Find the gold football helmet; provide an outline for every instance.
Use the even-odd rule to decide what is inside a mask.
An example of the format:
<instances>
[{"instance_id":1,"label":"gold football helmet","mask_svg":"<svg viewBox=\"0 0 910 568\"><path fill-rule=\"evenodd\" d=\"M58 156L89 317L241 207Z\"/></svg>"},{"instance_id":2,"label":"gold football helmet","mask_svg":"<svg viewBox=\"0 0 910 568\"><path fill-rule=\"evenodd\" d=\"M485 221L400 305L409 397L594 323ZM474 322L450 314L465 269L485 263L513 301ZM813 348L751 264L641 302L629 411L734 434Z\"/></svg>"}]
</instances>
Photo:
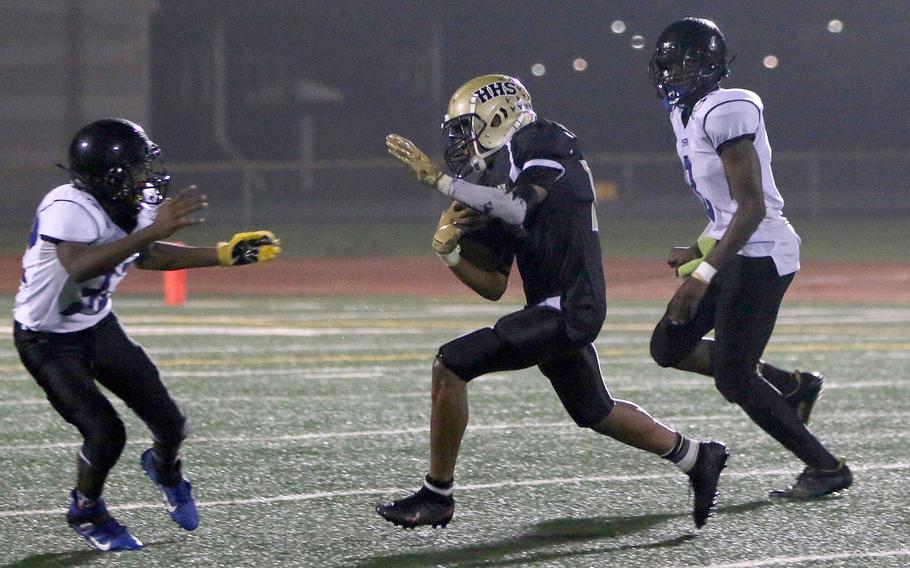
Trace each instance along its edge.
<instances>
[{"instance_id":1,"label":"gold football helmet","mask_svg":"<svg viewBox=\"0 0 910 568\"><path fill-rule=\"evenodd\" d=\"M450 100L442 127L449 141L445 155L446 163L456 177L461 177L471 169L482 172L486 166L485 159L507 144L516 131L537 119L533 110L530 95L520 81L507 75L491 74L473 78L457 89Z\"/></svg>"}]
</instances>

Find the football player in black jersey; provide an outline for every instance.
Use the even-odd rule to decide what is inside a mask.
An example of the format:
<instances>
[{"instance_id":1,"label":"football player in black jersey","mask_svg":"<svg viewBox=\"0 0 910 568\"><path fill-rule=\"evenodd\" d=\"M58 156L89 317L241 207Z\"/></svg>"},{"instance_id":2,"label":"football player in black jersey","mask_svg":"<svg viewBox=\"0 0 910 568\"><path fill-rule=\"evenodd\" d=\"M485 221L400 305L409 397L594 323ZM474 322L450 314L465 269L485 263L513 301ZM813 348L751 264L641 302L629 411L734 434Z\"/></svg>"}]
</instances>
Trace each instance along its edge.
<instances>
[{"instance_id":1,"label":"football player in black jersey","mask_svg":"<svg viewBox=\"0 0 910 568\"><path fill-rule=\"evenodd\" d=\"M443 216L434 239L434 249L460 280L487 299L498 299L504 293L513 256L517 260L527 302L525 308L501 318L493 327L483 328L442 345L433 364L429 470L422 488L414 495L375 507L378 514L396 525L411 527L422 525L445 526L454 514L454 467L468 418L467 383L476 377L493 372L522 369L536 365L551 383L575 423L670 460L688 474L695 492L694 519L698 528L704 525L714 506L718 478L729 454L723 443L693 441L660 423L634 403L613 399L604 384L594 343L603 323L606 309L603 271L591 174L572 132L555 122L537 118L527 91L517 79L502 75L486 75L472 79L454 92L442 127L450 139L445 158L455 178L445 175L411 142L395 134L386 138L390 153L405 164L422 183L445 194L456 202ZM495 251L488 266L478 266L465 249L463 256L459 240L476 245L479 241ZM461 178L467 172L486 170L478 185ZM461 237L473 228L472 239Z\"/></svg>"}]
</instances>

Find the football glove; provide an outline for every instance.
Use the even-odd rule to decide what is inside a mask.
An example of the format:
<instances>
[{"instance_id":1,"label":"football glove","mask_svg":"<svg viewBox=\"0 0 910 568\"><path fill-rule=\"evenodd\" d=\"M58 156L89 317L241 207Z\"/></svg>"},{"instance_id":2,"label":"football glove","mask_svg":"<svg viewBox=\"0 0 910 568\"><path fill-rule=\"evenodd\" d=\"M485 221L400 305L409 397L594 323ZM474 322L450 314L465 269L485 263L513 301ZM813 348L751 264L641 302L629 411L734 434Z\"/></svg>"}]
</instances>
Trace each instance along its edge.
<instances>
[{"instance_id":1,"label":"football glove","mask_svg":"<svg viewBox=\"0 0 910 568\"><path fill-rule=\"evenodd\" d=\"M386 138L387 149L390 154L406 165L409 169L422 184L442 192L451 184L452 178L446 175L411 141L397 134L389 134Z\"/></svg>"},{"instance_id":2,"label":"football glove","mask_svg":"<svg viewBox=\"0 0 910 568\"><path fill-rule=\"evenodd\" d=\"M229 242L218 242L217 247L218 262L222 266L235 266L267 262L276 258L281 252L281 241L270 231L262 230L247 232L236 233Z\"/></svg>"},{"instance_id":3,"label":"football glove","mask_svg":"<svg viewBox=\"0 0 910 568\"><path fill-rule=\"evenodd\" d=\"M436 232L433 237L433 250L440 256L448 255L454 250L463 234L469 231L478 229L486 225L489 220L488 216L476 210L454 200L450 206L440 217Z\"/></svg>"},{"instance_id":4,"label":"football glove","mask_svg":"<svg viewBox=\"0 0 910 568\"><path fill-rule=\"evenodd\" d=\"M717 243L717 239L705 236L702 236L697 239L697 243L701 256L678 267L677 270L678 277L684 278L690 276L707 255L713 250Z\"/></svg>"}]
</instances>

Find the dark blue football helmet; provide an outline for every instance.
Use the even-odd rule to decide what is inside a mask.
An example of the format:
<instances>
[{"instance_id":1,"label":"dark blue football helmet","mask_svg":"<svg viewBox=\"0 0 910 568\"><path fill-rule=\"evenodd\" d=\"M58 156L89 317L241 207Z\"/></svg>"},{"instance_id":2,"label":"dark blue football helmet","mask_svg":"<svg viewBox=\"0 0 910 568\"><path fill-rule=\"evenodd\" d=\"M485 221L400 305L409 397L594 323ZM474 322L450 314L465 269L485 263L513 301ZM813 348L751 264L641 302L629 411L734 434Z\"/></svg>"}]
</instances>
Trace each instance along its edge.
<instances>
[{"instance_id":1,"label":"dark blue football helmet","mask_svg":"<svg viewBox=\"0 0 910 568\"><path fill-rule=\"evenodd\" d=\"M719 84L729 73L729 63L726 42L722 33L711 20L689 17L669 25L659 36L655 52L650 61L649 67L651 80L659 96L670 109L674 106L691 107L708 93L718 88Z\"/></svg>"}]
</instances>

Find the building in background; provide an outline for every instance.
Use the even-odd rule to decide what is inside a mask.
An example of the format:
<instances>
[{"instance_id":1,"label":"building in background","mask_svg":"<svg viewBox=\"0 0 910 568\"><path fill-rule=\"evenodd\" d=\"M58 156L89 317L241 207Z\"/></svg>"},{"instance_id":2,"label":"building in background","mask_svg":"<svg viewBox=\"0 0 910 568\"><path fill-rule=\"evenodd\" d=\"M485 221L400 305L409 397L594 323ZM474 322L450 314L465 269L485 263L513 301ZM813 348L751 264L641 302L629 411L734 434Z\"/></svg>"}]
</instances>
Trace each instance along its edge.
<instances>
[{"instance_id":1,"label":"building in background","mask_svg":"<svg viewBox=\"0 0 910 568\"><path fill-rule=\"evenodd\" d=\"M63 149L75 126L102 115L120 115L142 122L161 145L178 182L199 183L214 198L210 220L338 222L379 216L392 219L425 219L441 207L438 197L413 193L399 169L385 157L384 135L397 130L439 155L445 144L438 129L449 93L467 77L500 71L523 78L543 115L577 126L583 149L609 200L602 206L629 216L673 213L680 201L663 199L668 188L684 187L667 140L671 137L647 78L647 63L657 33L669 22L689 14L716 18L737 58L727 86L746 85L762 93L766 107L774 110L768 129L776 150L775 171L788 197L787 213L805 215L907 214L910 194L904 187L910 173L910 113L904 112L904 45L910 44L910 3L886 0L871 5L842 0L793 3L635 0L561 5L535 0L445 2L292 0L11 0L0 3L0 161L0 194L18 196L4 203L32 207L31 200L17 197L60 179L50 164L64 159Z\"/></svg>"}]
</instances>

